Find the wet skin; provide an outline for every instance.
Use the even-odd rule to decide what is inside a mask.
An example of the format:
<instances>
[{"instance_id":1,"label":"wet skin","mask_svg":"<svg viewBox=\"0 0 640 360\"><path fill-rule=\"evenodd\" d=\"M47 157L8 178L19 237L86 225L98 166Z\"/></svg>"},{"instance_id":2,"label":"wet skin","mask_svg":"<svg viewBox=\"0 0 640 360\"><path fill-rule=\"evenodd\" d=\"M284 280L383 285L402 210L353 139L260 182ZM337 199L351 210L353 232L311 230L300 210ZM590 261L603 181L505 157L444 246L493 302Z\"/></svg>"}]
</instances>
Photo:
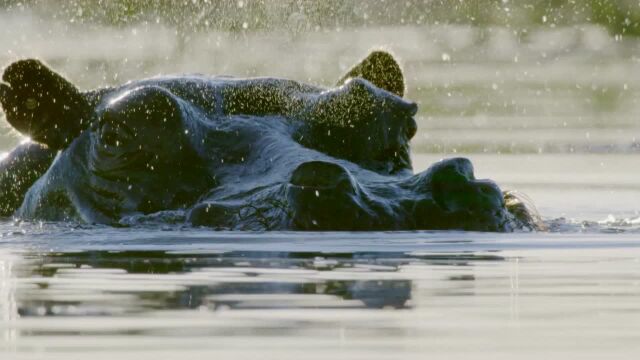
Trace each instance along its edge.
<instances>
[{"instance_id":1,"label":"wet skin","mask_svg":"<svg viewBox=\"0 0 640 360\"><path fill-rule=\"evenodd\" d=\"M494 182L474 179L472 164L465 158L442 160L420 174L412 174L408 143L416 131L416 104L401 98L404 81L398 66L396 76L371 76L372 66L354 66L344 84L327 90L289 80L268 78L243 79L201 76L161 77L129 83L119 87L83 93L36 60L26 60L7 67L0 90L0 98L9 122L18 130L47 145L48 154L61 149L55 160L29 189L15 215L24 219L76 220L90 223L121 224L132 218L153 217L179 209L187 223L218 228L252 230L380 230L457 229L487 231L507 231L527 225L525 219L509 213L502 192ZM363 62L390 58L375 53Z\"/></svg>"}]
</instances>

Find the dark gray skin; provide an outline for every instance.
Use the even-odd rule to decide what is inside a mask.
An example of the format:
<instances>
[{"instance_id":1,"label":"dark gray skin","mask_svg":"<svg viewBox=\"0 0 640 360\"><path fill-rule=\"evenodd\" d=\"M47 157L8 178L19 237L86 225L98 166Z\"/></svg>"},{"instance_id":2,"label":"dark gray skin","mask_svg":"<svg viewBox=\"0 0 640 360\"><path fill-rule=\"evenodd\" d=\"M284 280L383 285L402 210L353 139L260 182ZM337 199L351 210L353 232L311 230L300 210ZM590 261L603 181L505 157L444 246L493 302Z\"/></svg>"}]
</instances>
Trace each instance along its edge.
<instances>
[{"instance_id":1,"label":"dark gray skin","mask_svg":"<svg viewBox=\"0 0 640 360\"><path fill-rule=\"evenodd\" d=\"M24 195L36 180L40 178L47 170L55 157L56 152L42 145L35 143L26 143L18 146L5 158L0 163L0 217L4 217L11 216L22 203L24 198Z\"/></svg>"},{"instance_id":2,"label":"dark gray skin","mask_svg":"<svg viewBox=\"0 0 640 360\"><path fill-rule=\"evenodd\" d=\"M350 71L357 75L336 88L325 89L288 80L267 78L243 79L201 76L161 77L129 83L120 87L84 93L34 59L8 66L0 86L0 100L10 123L17 129L49 147L48 151L61 150L51 166L29 189L15 215L25 219L68 220L117 225L126 217L157 215L170 210L184 210L186 223L229 229L257 230L386 230L443 229L506 231L534 224L529 214L511 213L498 186L490 180L475 180L471 163L462 157L438 162L424 172L412 175L408 142L417 130L413 116L418 106L401 98L404 81L398 66L394 82L392 76L374 76L375 66L356 66ZM364 62L381 59L396 62L388 53L372 53Z\"/></svg>"}]
</instances>

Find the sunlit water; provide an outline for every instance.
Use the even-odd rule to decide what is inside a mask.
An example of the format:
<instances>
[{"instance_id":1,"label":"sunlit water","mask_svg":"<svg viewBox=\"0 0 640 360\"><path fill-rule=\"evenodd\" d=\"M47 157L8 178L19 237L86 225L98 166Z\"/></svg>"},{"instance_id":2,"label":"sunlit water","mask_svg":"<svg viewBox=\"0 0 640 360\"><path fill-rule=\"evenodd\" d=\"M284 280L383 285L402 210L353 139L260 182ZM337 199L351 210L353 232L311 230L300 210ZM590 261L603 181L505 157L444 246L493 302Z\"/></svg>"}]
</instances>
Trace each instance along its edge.
<instances>
[{"instance_id":1,"label":"sunlit water","mask_svg":"<svg viewBox=\"0 0 640 360\"><path fill-rule=\"evenodd\" d=\"M631 358L640 351L638 325L640 318L640 244L637 231L611 235L601 233L493 234L446 232L392 233L224 233L190 229L139 229L75 228L46 225L4 235L0 247L0 349L8 358L45 359L103 358L144 359L187 357L259 358L274 359L312 358L378 359L439 357L448 358L538 358L542 356L566 354L571 358Z\"/></svg>"},{"instance_id":2,"label":"sunlit water","mask_svg":"<svg viewBox=\"0 0 640 360\"><path fill-rule=\"evenodd\" d=\"M38 20L27 13L0 14L0 65L28 56L43 58L84 90L164 73L196 72L247 76L272 75L329 85L371 48L383 46L401 57L408 80L408 97L419 102L419 132L413 143L415 169L422 170L442 157L465 156L473 160L478 177L495 179L503 188L518 190L530 197L547 223L551 232L502 234L451 232L352 233L229 233L162 224L119 229L73 224L31 224L7 221L0 224L0 359L111 359L240 358L245 359L522 358L635 358L640 351L640 154L640 41L630 37L615 38L596 26L532 29L525 38L507 29L460 26L414 26L325 31L306 33L197 33L182 41L172 29L154 25L118 28L86 27ZM6 127L0 137L0 150L7 151L21 140Z\"/></svg>"}]
</instances>

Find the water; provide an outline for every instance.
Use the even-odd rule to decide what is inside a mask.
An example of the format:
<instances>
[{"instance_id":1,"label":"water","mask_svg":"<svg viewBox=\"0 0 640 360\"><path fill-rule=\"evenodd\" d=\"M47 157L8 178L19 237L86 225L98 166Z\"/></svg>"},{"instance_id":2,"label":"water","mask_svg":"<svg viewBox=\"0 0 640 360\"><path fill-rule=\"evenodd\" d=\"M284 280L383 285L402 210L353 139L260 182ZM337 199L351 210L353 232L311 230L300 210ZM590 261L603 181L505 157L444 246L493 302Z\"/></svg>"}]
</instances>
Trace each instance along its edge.
<instances>
[{"instance_id":1,"label":"water","mask_svg":"<svg viewBox=\"0 0 640 360\"><path fill-rule=\"evenodd\" d=\"M410 98L419 103L419 132L412 143L414 166L418 172L442 157L465 156L473 160L478 177L495 179L503 188L518 190L531 198L550 228L550 232L502 234L450 232L352 233L229 233L162 224L119 229L75 224L33 224L4 221L0 224L0 358L5 359L157 359L181 357L355 359L436 358L635 358L640 350L640 276L640 80L639 39L626 36L616 37L594 24L530 27L526 34L508 27L455 25L406 25L311 31L228 32L210 31L185 35L156 22L110 27L37 17L27 11L0 12L0 65L29 55L43 59L85 90L160 74L194 72L248 76L280 76L329 86L370 49L382 46L396 53L404 65ZM7 128L0 129L0 153L16 145L21 138Z\"/></svg>"},{"instance_id":2,"label":"water","mask_svg":"<svg viewBox=\"0 0 640 360\"><path fill-rule=\"evenodd\" d=\"M0 254L1 349L8 358L35 359L46 355L46 359L101 358L173 358L177 356L286 359L302 356L310 358L423 358L427 355L450 358L537 358L562 354L590 358L629 358L638 351L640 245L637 232L613 235L575 233L551 234L492 234L444 232L396 233L218 233L205 230L181 229L154 230L58 228L45 225L41 233L33 229L26 235L3 236Z\"/></svg>"}]
</instances>

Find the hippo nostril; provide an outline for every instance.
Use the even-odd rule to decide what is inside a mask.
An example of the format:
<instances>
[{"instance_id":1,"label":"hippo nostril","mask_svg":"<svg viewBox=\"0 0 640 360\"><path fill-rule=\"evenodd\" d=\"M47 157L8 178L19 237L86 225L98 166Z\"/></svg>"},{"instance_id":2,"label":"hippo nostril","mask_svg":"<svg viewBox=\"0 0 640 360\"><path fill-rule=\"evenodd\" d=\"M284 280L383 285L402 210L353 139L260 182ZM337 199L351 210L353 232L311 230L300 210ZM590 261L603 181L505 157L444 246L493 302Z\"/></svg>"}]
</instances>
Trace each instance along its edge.
<instances>
[{"instance_id":1,"label":"hippo nostril","mask_svg":"<svg viewBox=\"0 0 640 360\"><path fill-rule=\"evenodd\" d=\"M342 185L349 187L353 187L351 178L346 169L337 164L321 161L312 161L301 164L297 167L292 174L290 180L290 184L298 186L305 186L321 188L333 188Z\"/></svg>"},{"instance_id":2,"label":"hippo nostril","mask_svg":"<svg viewBox=\"0 0 640 360\"><path fill-rule=\"evenodd\" d=\"M496 184L489 180L476 180L475 183L477 184L479 192L484 195L491 197L494 197L498 199L502 202L503 198L500 190L497 186Z\"/></svg>"},{"instance_id":3,"label":"hippo nostril","mask_svg":"<svg viewBox=\"0 0 640 360\"><path fill-rule=\"evenodd\" d=\"M293 173L290 179L289 184L299 187L311 193L315 193L315 197L319 197L327 192L334 195L339 194L344 195L348 194L355 195L357 192L357 185L351 177L346 169L339 165L327 162L319 161L311 161L300 165Z\"/></svg>"},{"instance_id":4,"label":"hippo nostril","mask_svg":"<svg viewBox=\"0 0 640 360\"><path fill-rule=\"evenodd\" d=\"M452 158L450 159L444 159L432 165L427 171L427 176L435 183L445 184L449 187L453 184L465 184L470 180L474 180L473 167L470 161L465 158Z\"/></svg>"},{"instance_id":5,"label":"hippo nostril","mask_svg":"<svg viewBox=\"0 0 640 360\"><path fill-rule=\"evenodd\" d=\"M103 133L102 138L103 143L108 146L117 146L119 145L119 141L117 139L117 135L113 132L105 132L107 133Z\"/></svg>"}]
</instances>

